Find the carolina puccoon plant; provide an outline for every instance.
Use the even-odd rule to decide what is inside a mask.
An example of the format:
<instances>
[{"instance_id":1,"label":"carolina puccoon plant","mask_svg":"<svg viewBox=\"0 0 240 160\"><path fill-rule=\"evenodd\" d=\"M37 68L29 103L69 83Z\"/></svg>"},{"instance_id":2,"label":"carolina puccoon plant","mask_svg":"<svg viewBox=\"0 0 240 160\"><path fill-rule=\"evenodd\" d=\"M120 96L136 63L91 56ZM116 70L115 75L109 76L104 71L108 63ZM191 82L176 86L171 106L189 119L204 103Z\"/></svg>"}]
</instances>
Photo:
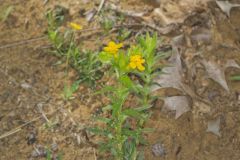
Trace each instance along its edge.
<instances>
[{"instance_id":1,"label":"carolina puccoon plant","mask_svg":"<svg viewBox=\"0 0 240 160\"><path fill-rule=\"evenodd\" d=\"M156 34L151 37L148 33L145 37L143 36L140 37L136 46L131 46L128 50L123 50L123 44L121 43L109 42L108 44L99 55L99 59L106 65L110 66L110 71L114 72L116 83L112 86L106 86L99 92L108 96L110 103L106 106L102 108L103 112L106 117L98 117L97 119L104 124L105 128L96 127L91 129L92 132L105 136L107 140L104 142L100 143L100 149L110 151L115 160L137 160L139 153L137 150L137 146L144 143L143 133L151 130L144 127L144 124L149 116L149 109L154 98L150 96L150 88L153 83L153 79L159 69L158 61L162 56L162 54L156 54L157 38ZM132 106L127 106L125 105L128 100L130 95L134 95L136 98L136 102L132 103Z\"/></svg>"},{"instance_id":2,"label":"carolina puccoon plant","mask_svg":"<svg viewBox=\"0 0 240 160\"><path fill-rule=\"evenodd\" d=\"M48 24L48 37L53 46L54 51L53 49L54 54L60 57L63 57L66 61L66 66L70 65L74 68L79 72L79 82L87 82L89 85L94 87L96 83L95 84L96 80L100 79L102 75L101 68L101 63L98 59L97 54L98 56L98 53L91 51L89 51L81 50L77 44L76 39L76 31L80 31L84 28L82 26L76 23L72 22L69 23L67 28L60 25L64 22L62 22L64 18L54 12L54 11L50 10L47 14ZM63 30L65 31L60 31Z\"/></svg>"}]
</instances>

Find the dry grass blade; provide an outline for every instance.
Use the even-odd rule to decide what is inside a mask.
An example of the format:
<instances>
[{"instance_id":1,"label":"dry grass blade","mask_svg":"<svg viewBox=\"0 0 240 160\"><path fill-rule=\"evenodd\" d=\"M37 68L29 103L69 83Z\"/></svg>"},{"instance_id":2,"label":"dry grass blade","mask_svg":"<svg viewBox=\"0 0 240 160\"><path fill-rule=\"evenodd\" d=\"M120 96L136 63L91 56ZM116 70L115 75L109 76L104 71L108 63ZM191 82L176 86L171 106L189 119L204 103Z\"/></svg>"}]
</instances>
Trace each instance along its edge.
<instances>
[{"instance_id":1,"label":"dry grass blade","mask_svg":"<svg viewBox=\"0 0 240 160\"><path fill-rule=\"evenodd\" d=\"M98 8L97 13L98 15L100 13L101 9L102 9L105 2L105 0L101 0L101 2Z\"/></svg>"},{"instance_id":2,"label":"dry grass blade","mask_svg":"<svg viewBox=\"0 0 240 160\"><path fill-rule=\"evenodd\" d=\"M27 125L36 121L40 119L42 116L40 116L32 120L27 122L22 125L19 126L14 129L12 129L12 130L8 132L3 134L3 135L0 136L0 140L7 137L20 131L21 131L21 130L24 126L28 126Z\"/></svg>"},{"instance_id":3,"label":"dry grass blade","mask_svg":"<svg viewBox=\"0 0 240 160\"><path fill-rule=\"evenodd\" d=\"M12 6L11 6L7 7L8 8L4 11L2 11L4 12L0 14L0 19L2 22L6 21L9 16L13 10L15 8Z\"/></svg>"},{"instance_id":4,"label":"dry grass blade","mask_svg":"<svg viewBox=\"0 0 240 160\"><path fill-rule=\"evenodd\" d=\"M36 37L24 40L17 41L4 45L0 46L0 49L10 48L13 47L26 44L31 43L42 40L47 39L47 36L43 35L43 36Z\"/></svg>"},{"instance_id":5,"label":"dry grass blade","mask_svg":"<svg viewBox=\"0 0 240 160\"><path fill-rule=\"evenodd\" d=\"M13 129L12 130L5 133L0 136L0 140L16 133L20 131L21 131L22 128L34 122L35 122L43 117L42 115L40 116L38 116L38 117L31 120ZM57 111L61 109L61 107L60 107L53 112L54 113L49 113L45 115L52 115L56 113Z\"/></svg>"}]
</instances>

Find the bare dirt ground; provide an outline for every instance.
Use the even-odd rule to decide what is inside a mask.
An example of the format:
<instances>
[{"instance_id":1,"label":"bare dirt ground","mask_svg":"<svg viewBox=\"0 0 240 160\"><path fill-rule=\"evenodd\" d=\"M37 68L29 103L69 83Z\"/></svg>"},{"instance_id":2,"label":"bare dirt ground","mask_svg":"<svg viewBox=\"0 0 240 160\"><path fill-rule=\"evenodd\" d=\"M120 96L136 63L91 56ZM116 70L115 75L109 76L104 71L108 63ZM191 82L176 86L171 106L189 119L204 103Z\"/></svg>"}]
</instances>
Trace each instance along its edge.
<instances>
[{"instance_id":1,"label":"bare dirt ground","mask_svg":"<svg viewBox=\"0 0 240 160\"><path fill-rule=\"evenodd\" d=\"M188 0L178 2L173 1L169 2L162 1L161 5L153 1L141 1L137 3L132 0L119 2L112 1L125 10L147 13L136 21L153 23L160 27L171 24L175 21L178 25L176 29L171 31L163 36L165 45L176 47L181 54L181 59L184 65L184 89L179 91L165 89L158 93L165 96L177 96L182 95L190 99L190 109L175 120L175 112L167 110L162 101L158 101L151 111L152 115L151 119L147 122L146 127L154 127L155 131L146 135L148 145L138 147L144 151L145 160L240 160L240 82L230 80L230 76L240 73L236 64L240 64L240 8L232 8L230 17L226 16L213 0L201 5L196 3L191 6ZM0 160L46 159L46 148L53 153L53 160L60 156L65 160L86 160L105 159L98 152L94 136L87 132L86 128L93 125L92 117L103 104L101 97L93 96L94 91L85 85L81 85L75 95L75 99L65 102L62 97L64 81L73 82L77 77L74 69L66 80L64 65L58 64L59 59L50 54L48 48L48 42L46 38L41 38L33 42L23 43L25 39L43 37L47 27L45 16L46 10L57 5L61 5L69 9L70 20L74 20L81 23L85 29L96 26L95 22L89 24L81 14L99 6L99 1L78 0L67 1L61 0L56 2L50 1L44 5L43 1L32 0L24 1L6 0L0 2L0 9L10 5L14 6L14 10L5 22L0 22L0 151ZM97 32L81 39L83 48L98 49L111 38L116 36L115 31L108 36ZM218 72L217 76L212 76L212 70ZM234 64L228 65L232 60L236 60ZM234 4L239 1L230 1ZM226 76L227 86L224 82ZM221 75L225 75L224 80Z\"/></svg>"}]
</instances>

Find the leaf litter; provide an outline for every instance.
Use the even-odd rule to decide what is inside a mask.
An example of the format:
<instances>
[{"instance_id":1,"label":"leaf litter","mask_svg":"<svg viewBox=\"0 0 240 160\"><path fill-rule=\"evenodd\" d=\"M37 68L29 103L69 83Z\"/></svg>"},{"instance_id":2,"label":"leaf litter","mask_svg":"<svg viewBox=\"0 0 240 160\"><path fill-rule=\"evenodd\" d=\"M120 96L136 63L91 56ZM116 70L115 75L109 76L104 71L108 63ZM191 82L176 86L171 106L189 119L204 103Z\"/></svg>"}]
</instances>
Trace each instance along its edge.
<instances>
[{"instance_id":1,"label":"leaf litter","mask_svg":"<svg viewBox=\"0 0 240 160\"><path fill-rule=\"evenodd\" d=\"M198 100L201 100L195 93L191 88L183 83L183 68L180 55L176 52L175 52L171 58L169 60L169 66L164 68L163 69L164 74L163 74L158 77L157 78L155 82L159 84L159 86L153 86L151 91L155 91L159 89L166 88L173 88L179 90L188 95L192 98L194 98ZM227 60L225 64L222 66L213 61L209 61L203 60L201 61L205 68L207 76L212 79L219 84L220 84L229 94L230 90L226 81L225 74L225 70L230 67L236 68L240 68L240 67L236 62L235 60ZM188 112L191 108L189 101L189 99L185 95L183 96L178 96L168 97L164 98L164 108L176 111L175 119L176 117L176 119L186 112Z\"/></svg>"},{"instance_id":2,"label":"leaf litter","mask_svg":"<svg viewBox=\"0 0 240 160\"><path fill-rule=\"evenodd\" d=\"M218 136L221 136L220 131L220 124L221 120L220 122L220 116L216 118L216 119L208 121L208 125L207 132L210 132Z\"/></svg>"},{"instance_id":3,"label":"leaf litter","mask_svg":"<svg viewBox=\"0 0 240 160\"><path fill-rule=\"evenodd\" d=\"M164 68L163 69L164 74L162 74L158 77L155 80L155 81L158 85L159 86L154 86L152 87L152 91L155 91L159 89L166 88L173 88L183 92L184 94L185 92L183 86L185 86L182 81L183 79L183 68L180 55L178 51L176 50L173 54L169 60L169 66L168 66ZM180 117L183 113L190 111L190 104L188 99L187 96L171 96L173 97L168 97L164 98L164 104L163 108L165 108L169 110L176 111L175 117L176 119Z\"/></svg>"},{"instance_id":4,"label":"leaf litter","mask_svg":"<svg viewBox=\"0 0 240 160\"><path fill-rule=\"evenodd\" d=\"M220 1L216 0L216 3L223 12L229 17L230 17L231 11L232 8L236 7L240 7L240 4L233 4L228 1Z\"/></svg>"},{"instance_id":5,"label":"leaf litter","mask_svg":"<svg viewBox=\"0 0 240 160\"><path fill-rule=\"evenodd\" d=\"M235 60L227 60L227 62L222 66L217 63L213 61L210 61L202 60L202 64L203 64L206 70L208 77L212 79L219 84L228 92L230 92L228 85L226 81L225 74L225 70L230 67L236 68L240 68L240 67L236 62Z\"/></svg>"},{"instance_id":6,"label":"leaf litter","mask_svg":"<svg viewBox=\"0 0 240 160\"><path fill-rule=\"evenodd\" d=\"M166 108L170 110L176 111L175 118L176 119L180 117L180 116L186 112L190 111L191 107L190 109L190 104L188 99L187 96L174 96L170 97L166 97L164 100L164 108Z\"/></svg>"}]
</instances>

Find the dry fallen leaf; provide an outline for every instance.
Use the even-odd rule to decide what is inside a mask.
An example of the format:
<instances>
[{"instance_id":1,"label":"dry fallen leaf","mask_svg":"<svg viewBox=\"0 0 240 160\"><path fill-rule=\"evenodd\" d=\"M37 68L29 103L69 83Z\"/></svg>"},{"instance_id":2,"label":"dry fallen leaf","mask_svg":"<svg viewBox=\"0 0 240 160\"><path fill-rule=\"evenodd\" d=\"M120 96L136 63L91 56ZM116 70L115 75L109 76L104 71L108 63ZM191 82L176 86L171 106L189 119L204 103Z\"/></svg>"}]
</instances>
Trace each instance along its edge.
<instances>
[{"instance_id":1,"label":"dry fallen leaf","mask_svg":"<svg viewBox=\"0 0 240 160\"><path fill-rule=\"evenodd\" d=\"M220 84L225 90L229 92L230 91L226 81L225 74L225 69L230 68L228 67L240 68L240 66L233 60L229 60L222 66L221 66L215 62L214 61L210 61L202 60L202 64L203 64L206 70L208 76L216 82Z\"/></svg>"},{"instance_id":2,"label":"dry fallen leaf","mask_svg":"<svg viewBox=\"0 0 240 160\"><path fill-rule=\"evenodd\" d=\"M173 54L169 60L169 66L164 68L163 69L164 74L159 75L154 81L160 85L157 85L152 87L152 91L155 91L159 89L166 88L174 88L183 92L183 93L187 93L185 91L185 84L182 83L183 68L180 55L177 51L175 48L176 51ZM163 107L169 110L173 110L177 112L176 113L175 118L177 119L178 118L184 113L190 110L190 104L188 98L185 96L174 96L172 97L168 97L164 98L164 105Z\"/></svg>"},{"instance_id":3,"label":"dry fallen leaf","mask_svg":"<svg viewBox=\"0 0 240 160\"><path fill-rule=\"evenodd\" d=\"M208 124L207 132L210 132L218 136L221 136L220 131L220 117L219 117L214 120L209 121Z\"/></svg>"},{"instance_id":4,"label":"dry fallen leaf","mask_svg":"<svg viewBox=\"0 0 240 160\"><path fill-rule=\"evenodd\" d=\"M88 22L91 21L94 16L97 12L96 9L92 9L90 10L85 13L84 14L85 17Z\"/></svg>"},{"instance_id":5,"label":"dry fallen leaf","mask_svg":"<svg viewBox=\"0 0 240 160\"><path fill-rule=\"evenodd\" d=\"M174 96L172 97L166 97L164 100L164 105L163 107L167 109L172 111L176 111L175 119L179 118L183 113L190 111L190 106L188 98L185 96Z\"/></svg>"},{"instance_id":6,"label":"dry fallen leaf","mask_svg":"<svg viewBox=\"0 0 240 160\"><path fill-rule=\"evenodd\" d=\"M216 0L216 2L220 9L226 14L227 14L228 17L230 17L230 13L232 8L236 7L240 7L240 4L233 4L228 1L220 1Z\"/></svg>"},{"instance_id":7,"label":"dry fallen leaf","mask_svg":"<svg viewBox=\"0 0 240 160\"><path fill-rule=\"evenodd\" d=\"M155 79L155 82L159 84L161 86L157 86L157 85L152 87L152 91L159 90L157 89L164 88L173 88L177 89L182 90L181 88L182 80L182 73L183 73L182 69L182 65L180 55L177 53L179 52L175 52L169 60L169 67L164 67L162 71L165 73L160 75Z\"/></svg>"}]
</instances>

